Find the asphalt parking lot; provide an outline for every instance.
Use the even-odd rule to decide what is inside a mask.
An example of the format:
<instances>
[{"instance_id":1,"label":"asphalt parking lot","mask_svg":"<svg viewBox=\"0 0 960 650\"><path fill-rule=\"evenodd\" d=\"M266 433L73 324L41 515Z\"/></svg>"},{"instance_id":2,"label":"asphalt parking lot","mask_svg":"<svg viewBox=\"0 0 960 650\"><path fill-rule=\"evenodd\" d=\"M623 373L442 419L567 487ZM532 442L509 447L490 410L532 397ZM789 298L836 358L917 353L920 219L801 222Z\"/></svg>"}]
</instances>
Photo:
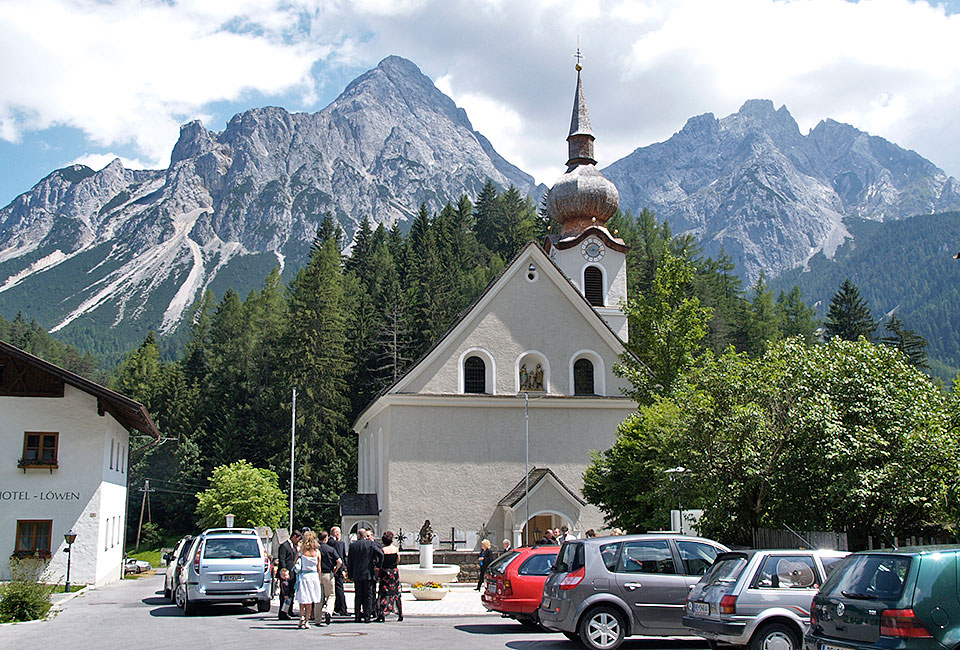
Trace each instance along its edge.
<instances>
[{"instance_id":1,"label":"asphalt parking lot","mask_svg":"<svg viewBox=\"0 0 960 650\"><path fill-rule=\"evenodd\" d=\"M508 648L518 650L572 649L582 647L557 634L531 632L517 623L483 611L477 592L465 588L449 595L450 600L432 610L424 602L409 606L403 622L356 624L351 620L335 621L331 626L298 630L296 621L279 621L276 615L276 601L271 614L260 614L253 608L226 605L207 608L198 616L189 618L162 597L162 575L124 581L86 592L62 605L56 615L46 621L0 625L0 648L65 647L71 650L92 650L173 648L270 647L296 643L308 647L334 645L338 648L389 647L393 650L445 648L472 649ZM706 649L704 642L630 639L621 647L648 650Z\"/></svg>"}]
</instances>

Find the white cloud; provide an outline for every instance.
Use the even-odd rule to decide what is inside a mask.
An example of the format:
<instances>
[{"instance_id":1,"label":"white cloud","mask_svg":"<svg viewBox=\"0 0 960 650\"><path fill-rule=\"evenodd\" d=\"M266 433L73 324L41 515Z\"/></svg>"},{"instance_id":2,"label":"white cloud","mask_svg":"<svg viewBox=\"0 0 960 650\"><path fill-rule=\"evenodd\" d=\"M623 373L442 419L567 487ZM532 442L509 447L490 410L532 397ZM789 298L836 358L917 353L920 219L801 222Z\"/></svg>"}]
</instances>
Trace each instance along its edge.
<instances>
[{"instance_id":1,"label":"white cloud","mask_svg":"<svg viewBox=\"0 0 960 650\"><path fill-rule=\"evenodd\" d=\"M112 153L87 153L74 159L70 164L82 164L94 170L99 171L115 160L119 158L123 166L128 169L147 169L156 168L156 165L152 163L147 163L138 159L121 156L111 152Z\"/></svg>"},{"instance_id":2,"label":"white cloud","mask_svg":"<svg viewBox=\"0 0 960 650\"><path fill-rule=\"evenodd\" d=\"M136 156L151 165L166 164L181 122L211 111L211 103L223 100L243 102L245 97L297 96L309 110L318 110L340 91L339 82L393 53L412 59L467 111L473 123L506 158L549 184L562 171L575 77L572 55L579 37L585 55L584 82L602 166L641 146L670 137L691 116L708 111L720 116L736 111L746 99L763 97L787 106L804 131L830 116L917 150L956 176L960 171L960 17L922 0L729 0L589 0L584 2L476 0L205 0L201 2L146 0L36 0L0 6L0 137L13 141L21 132L68 124L87 132L94 149L134 144Z\"/></svg>"}]
</instances>

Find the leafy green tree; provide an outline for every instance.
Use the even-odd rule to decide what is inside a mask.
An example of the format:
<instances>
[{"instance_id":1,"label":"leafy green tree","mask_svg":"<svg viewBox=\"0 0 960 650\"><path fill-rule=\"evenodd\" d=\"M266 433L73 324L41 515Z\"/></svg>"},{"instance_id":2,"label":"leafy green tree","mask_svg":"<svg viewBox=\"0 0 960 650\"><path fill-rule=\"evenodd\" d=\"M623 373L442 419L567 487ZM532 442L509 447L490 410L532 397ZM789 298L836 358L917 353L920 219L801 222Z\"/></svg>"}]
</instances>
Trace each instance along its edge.
<instances>
[{"instance_id":1,"label":"leafy green tree","mask_svg":"<svg viewBox=\"0 0 960 650\"><path fill-rule=\"evenodd\" d=\"M862 336L868 339L872 340L878 325L873 318L869 307L864 299L860 296L858 289L849 279L845 279L841 286L831 299L829 310L825 324L825 333L828 339L836 337L853 342Z\"/></svg>"},{"instance_id":2,"label":"leafy green tree","mask_svg":"<svg viewBox=\"0 0 960 650\"><path fill-rule=\"evenodd\" d=\"M625 307L630 329L630 340L615 369L616 374L629 380L633 387L624 392L639 403L648 403L657 395L669 395L675 383L701 350L701 342L706 334L710 310L701 306L699 299L690 295L694 269L691 263L667 253L661 259L650 294L631 297Z\"/></svg>"},{"instance_id":3,"label":"leafy green tree","mask_svg":"<svg viewBox=\"0 0 960 650\"><path fill-rule=\"evenodd\" d=\"M881 343L898 350L904 354L910 364L922 370L929 369L928 359L926 350L928 343L924 338L912 330L906 328L901 320L892 314L884 326L886 333L881 339Z\"/></svg>"},{"instance_id":4,"label":"leafy green tree","mask_svg":"<svg viewBox=\"0 0 960 650\"><path fill-rule=\"evenodd\" d=\"M263 526L278 527L288 516L287 498L280 489L277 474L271 470L255 467L245 460L240 460L233 463L215 468L210 479L210 488L196 495L197 501L196 512L201 528L224 526L226 514L235 514L235 525L244 527Z\"/></svg>"}]
</instances>

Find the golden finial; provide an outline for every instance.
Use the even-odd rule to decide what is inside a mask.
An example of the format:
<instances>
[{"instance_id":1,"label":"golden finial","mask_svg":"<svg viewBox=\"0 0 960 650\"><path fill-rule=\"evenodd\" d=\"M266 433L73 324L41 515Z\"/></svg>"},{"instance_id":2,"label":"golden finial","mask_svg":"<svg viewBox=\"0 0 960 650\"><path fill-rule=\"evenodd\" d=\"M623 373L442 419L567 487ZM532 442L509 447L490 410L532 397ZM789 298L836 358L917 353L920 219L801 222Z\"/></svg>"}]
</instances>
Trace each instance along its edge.
<instances>
[{"instance_id":1,"label":"golden finial","mask_svg":"<svg viewBox=\"0 0 960 650\"><path fill-rule=\"evenodd\" d=\"M580 62L583 57L581 50L579 40L579 36L578 41L577 49L574 56L577 60L576 66L575 67L578 72L582 70L582 66Z\"/></svg>"}]
</instances>

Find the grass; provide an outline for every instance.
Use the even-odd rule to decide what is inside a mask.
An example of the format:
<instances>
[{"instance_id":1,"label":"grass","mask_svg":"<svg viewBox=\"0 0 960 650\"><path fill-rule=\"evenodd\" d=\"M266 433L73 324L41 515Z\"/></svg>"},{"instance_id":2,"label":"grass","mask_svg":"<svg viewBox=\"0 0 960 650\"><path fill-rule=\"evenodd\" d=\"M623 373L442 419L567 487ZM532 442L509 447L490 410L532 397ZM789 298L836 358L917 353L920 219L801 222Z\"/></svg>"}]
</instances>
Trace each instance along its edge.
<instances>
[{"instance_id":1,"label":"grass","mask_svg":"<svg viewBox=\"0 0 960 650\"><path fill-rule=\"evenodd\" d=\"M85 583L71 583L71 593L74 593L87 586ZM53 593L66 593L64 584L59 584L54 586Z\"/></svg>"},{"instance_id":2,"label":"grass","mask_svg":"<svg viewBox=\"0 0 960 650\"><path fill-rule=\"evenodd\" d=\"M128 551L128 557L149 562L153 568L159 568L161 565L161 552L159 548L155 549L147 550L132 553Z\"/></svg>"}]
</instances>

